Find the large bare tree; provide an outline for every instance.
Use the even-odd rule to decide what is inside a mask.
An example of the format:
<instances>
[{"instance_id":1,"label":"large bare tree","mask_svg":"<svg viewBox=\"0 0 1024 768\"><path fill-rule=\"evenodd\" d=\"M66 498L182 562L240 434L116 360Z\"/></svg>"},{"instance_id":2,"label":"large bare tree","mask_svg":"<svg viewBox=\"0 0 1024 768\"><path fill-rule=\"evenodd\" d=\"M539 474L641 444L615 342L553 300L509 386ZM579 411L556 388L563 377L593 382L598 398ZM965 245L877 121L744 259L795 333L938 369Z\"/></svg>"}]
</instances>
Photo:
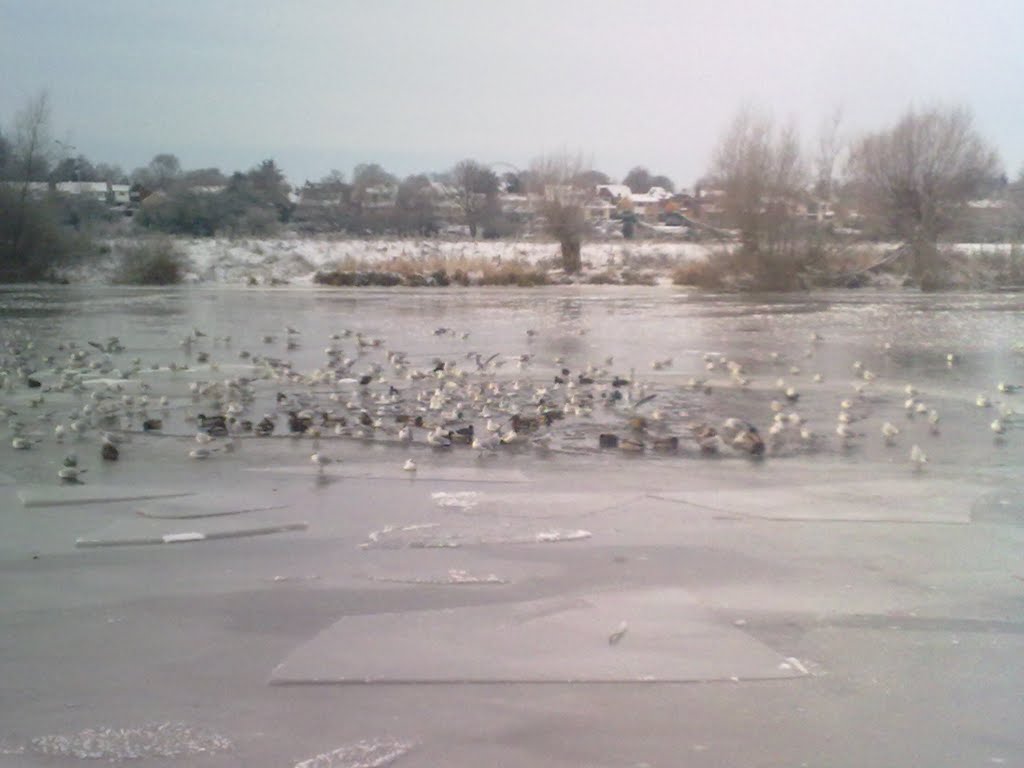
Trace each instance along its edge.
<instances>
[{"instance_id":1,"label":"large bare tree","mask_svg":"<svg viewBox=\"0 0 1024 768\"><path fill-rule=\"evenodd\" d=\"M50 131L50 109L48 95L43 92L31 100L15 117L6 173L14 188L3 189L0 204L0 279L36 279L44 277L50 266L60 254L59 232L51 210L43 203L32 199L32 183L46 181L54 155L53 142Z\"/></svg>"},{"instance_id":2,"label":"large bare tree","mask_svg":"<svg viewBox=\"0 0 1024 768\"><path fill-rule=\"evenodd\" d=\"M579 273L582 267L581 250L583 237L586 231L585 204L593 188L580 187L577 182L588 167L581 156L573 156L563 152L540 157L534 160L527 175L533 192L541 201L541 213L544 221L545 231L559 242L563 270L568 274Z\"/></svg>"},{"instance_id":3,"label":"large bare tree","mask_svg":"<svg viewBox=\"0 0 1024 768\"><path fill-rule=\"evenodd\" d=\"M743 108L734 118L714 152L711 174L724 192L723 204L729 225L739 230L741 239L741 263L766 287L784 287L794 273L794 238L796 222L796 207L804 193L806 174L801 155L799 136L794 124L779 128L770 116L750 108Z\"/></svg>"},{"instance_id":4,"label":"large bare tree","mask_svg":"<svg viewBox=\"0 0 1024 768\"><path fill-rule=\"evenodd\" d=\"M966 109L933 107L922 110L909 110L893 127L863 136L852 149L849 169L865 211L883 221L907 245L911 275L923 286L935 282L941 267L937 245L939 238L951 230L967 202L980 194L1000 171L996 153L974 129L971 114Z\"/></svg>"}]
</instances>

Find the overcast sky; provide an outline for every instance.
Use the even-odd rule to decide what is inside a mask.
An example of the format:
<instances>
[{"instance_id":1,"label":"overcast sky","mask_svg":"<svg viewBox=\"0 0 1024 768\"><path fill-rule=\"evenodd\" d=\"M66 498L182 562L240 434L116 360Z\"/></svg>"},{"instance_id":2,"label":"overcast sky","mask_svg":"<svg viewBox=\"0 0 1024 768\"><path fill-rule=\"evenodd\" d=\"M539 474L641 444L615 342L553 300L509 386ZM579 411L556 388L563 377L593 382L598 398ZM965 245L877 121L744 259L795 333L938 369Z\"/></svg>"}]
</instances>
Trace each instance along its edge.
<instances>
[{"instance_id":1,"label":"overcast sky","mask_svg":"<svg viewBox=\"0 0 1024 768\"><path fill-rule=\"evenodd\" d=\"M1022 0L870 0L858 2L835 0L583 0L393 0L0 0L0 123L5 127L30 98L45 88L52 102L53 133L93 161L118 163L129 171L162 152L175 153L186 168L216 166L225 171L243 170L271 156L295 184L374 160L397 175L444 170L463 157L524 167L539 154L569 150L617 179L638 163L687 187L707 169L716 138L742 104L768 109L780 121L795 119L808 146L825 117L840 106L847 135L890 125L909 105L954 104L971 108L979 132L996 147L1010 176L1024 164L1024 6Z\"/></svg>"}]
</instances>

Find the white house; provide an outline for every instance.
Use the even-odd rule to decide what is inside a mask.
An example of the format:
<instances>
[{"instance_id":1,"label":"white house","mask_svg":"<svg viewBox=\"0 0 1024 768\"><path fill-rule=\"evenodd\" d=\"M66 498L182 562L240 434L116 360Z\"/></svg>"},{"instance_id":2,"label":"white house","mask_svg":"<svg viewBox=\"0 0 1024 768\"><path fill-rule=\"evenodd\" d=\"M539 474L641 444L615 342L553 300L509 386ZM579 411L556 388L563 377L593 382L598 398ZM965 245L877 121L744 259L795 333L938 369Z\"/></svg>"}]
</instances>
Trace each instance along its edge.
<instances>
[{"instance_id":1,"label":"white house","mask_svg":"<svg viewBox=\"0 0 1024 768\"><path fill-rule=\"evenodd\" d=\"M57 193L66 195L86 197L97 200L101 202L106 202L108 198L108 186L107 182L64 181L66 182L58 182L55 187Z\"/></svg>"},{"instance_id":2,"label":"white house","mask_svg":"<svg viewBox=\"0 0 1024 768\"><path fill-rule=\"evenodd\" d=\"M111 184L110 189L114 204L122 204L126 205L130 203L130 185L124 184Z\"/></svg>"}]
</instances>

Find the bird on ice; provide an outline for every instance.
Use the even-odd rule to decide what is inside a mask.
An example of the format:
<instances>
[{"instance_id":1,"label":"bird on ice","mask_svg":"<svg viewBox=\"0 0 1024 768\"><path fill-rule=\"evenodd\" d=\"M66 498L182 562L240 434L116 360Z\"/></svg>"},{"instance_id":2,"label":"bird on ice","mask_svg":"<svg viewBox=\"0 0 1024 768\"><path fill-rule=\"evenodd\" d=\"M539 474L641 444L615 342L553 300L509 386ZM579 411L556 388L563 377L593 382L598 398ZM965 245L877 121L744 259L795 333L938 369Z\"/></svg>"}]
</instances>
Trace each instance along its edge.
<instances>
[{"instance_id":1,"label":"bird on ice","mask_svg":"<svg viewBox=\"0 0 1024 768\"><path fill-rule=\"evenodd\" d=\"M333 459L319 452L311 454L310 458L311 462L316 465L318 469L318 473L322 475L325 467L333 462Z\"/></svg>"},{"instance_id":2,"label":"bird on ice","mask_svg":"<svg viewBox=\"0 0 1024 768\"><path fill-rule=\"evenodd\" d=\"M617 645L623 638L628 630L628 625L626 621L622 621L614 632L609 636L608 641L609 645Z\"/></svg>"},{"instance_id":3,"label":"bird on ice","mask_svg":"<svg viewBox=\"0 0 1024 768\"><path fill-rule=\"evenodd\" d=\"M923 467L928 461L926 454L917 444L914 444L911 449L910 454L910 460L914 466L915 471L921 471Z\"/></svg>"}]
</instances>

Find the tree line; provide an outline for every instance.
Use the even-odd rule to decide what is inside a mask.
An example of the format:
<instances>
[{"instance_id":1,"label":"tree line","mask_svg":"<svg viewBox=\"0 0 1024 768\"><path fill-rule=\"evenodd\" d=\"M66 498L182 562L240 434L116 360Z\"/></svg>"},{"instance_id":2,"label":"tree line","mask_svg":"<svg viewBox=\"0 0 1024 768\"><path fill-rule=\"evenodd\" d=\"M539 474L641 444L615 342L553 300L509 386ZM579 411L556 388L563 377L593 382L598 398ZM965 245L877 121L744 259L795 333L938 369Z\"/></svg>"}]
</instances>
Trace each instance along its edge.
<instances>
[{"instance_id":1,"label":"tree line","mask_svg":"<svg viewBox=\"0 0 1024 768\"><path fill-rule=\"evenodd\" d=\"M358 164L349 177L337 170L293 190L272 158L228 175L215 168L185 170L174 154L157 154L150 163L127 174L115 165L94 162L51 137L48 99L43 94L30 102L0 136L0 279L39 279L67 251L83 247L82 231L91 223L110 222L115 215L100 204L51 195L37 200L39 182L96 181L131 184L141 200L133 226L171 234L199 236L222 234L269 236L285 228L307 234L332 232L432 236L447 222L458 221L472 237L506 237L523 231L525 211L507 203L516 196L532 196L530 215L561 244L564 268L578 271L580 244L589 233L584 208L596 187L613 181L579 157L566 154L538 157L528 168L498 171L495 166L466 158L444 172L413 174L400 179L376 163ZM852 137L843 137L841 113L830 115L808 151L795 126L777 123L769 114L748 108L740 110L722 134L697 189L715 194L702 209L717 211L716 233L733 233L740 265L767 286L788 287L794 274L816 266L827 253L826 243L838 230L836 218L808 223L807 205L822 206L855 220L861 236L900 241L909 271L920 284L927 283L941 267L937 243L958 230L971 201L999 191L1010 208L1003 238L1024 238L1024 171L1013 184L1007 180L993 147L976 131L969 111L955 106L908 110L891 126ZM659 186L671 194L676 188L670 177L636 166L620 182L636 194Z\"/></svg>"}]
</instances>

